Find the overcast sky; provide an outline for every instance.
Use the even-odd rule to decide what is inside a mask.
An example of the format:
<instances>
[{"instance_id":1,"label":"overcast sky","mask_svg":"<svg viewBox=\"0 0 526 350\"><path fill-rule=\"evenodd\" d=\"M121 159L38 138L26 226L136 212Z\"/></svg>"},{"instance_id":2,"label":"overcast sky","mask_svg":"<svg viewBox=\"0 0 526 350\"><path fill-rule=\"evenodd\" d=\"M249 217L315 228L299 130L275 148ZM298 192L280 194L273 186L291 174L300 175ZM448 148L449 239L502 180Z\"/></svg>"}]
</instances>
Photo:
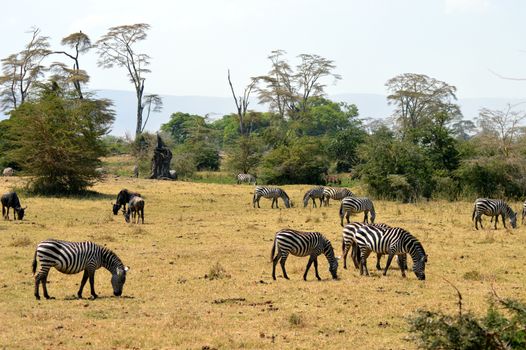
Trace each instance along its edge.
<instances>
[{"instance_id":1,"label":"overcast sky","mask_svg":"<svg viewBox=\"0 0 526 350\"><path fill-rule=\"evenodd\" d=\"M249 77L266 73L269 69L268 54L275 49L287 50L290 63L296 63L296 55L303 53L317 54L334 61L342 80L326 89L330 94L345 93L386 93L384 84L390 78L405 72L422 73L456 86L459 98L482 97L526 98L526 81L503 80L490 71L511 77L526 78L526 1L518 0L311 0L174 0L170 1L102 0L20 0L3 2L0 17L0 59L21 50L29 38L28 30L33 26L41 28L42 34L50 37L53 48L58 49L61 38L80 30L89 35L93 43L112 26L137 23L151 24L149 36L139 49L152 57L152 73L147 76L146 87L147 93L179 95L229 96L230 92L226 79L227 69L231 69L234 83L239 89L248 82ZM103 70L96 66L96 55L94 51L81 58L81 65L91 76L90 89L133 90L121 69Z\"/></svg>"}]
</instances>

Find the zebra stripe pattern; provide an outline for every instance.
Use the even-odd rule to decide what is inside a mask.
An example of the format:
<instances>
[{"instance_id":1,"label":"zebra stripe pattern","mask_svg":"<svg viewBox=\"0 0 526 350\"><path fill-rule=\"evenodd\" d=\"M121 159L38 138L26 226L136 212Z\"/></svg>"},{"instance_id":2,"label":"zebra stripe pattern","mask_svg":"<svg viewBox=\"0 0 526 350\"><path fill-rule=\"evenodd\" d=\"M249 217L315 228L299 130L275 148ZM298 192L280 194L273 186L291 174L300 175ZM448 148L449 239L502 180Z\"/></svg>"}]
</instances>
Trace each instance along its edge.
<instances>
[{"instance_id":1,"label":"zebra stripe pattern","mask_svg":"<svg viewBox=\"0 0 526 350\"><path fill-rule=\"evenodd\" d=\"M301 257L310 256L303 278L306 282L308 272L312 264L314 263L316 279L321 280L318 271L318 264L317 257L323 253L326 257L329 263L329 270L333 279L337 279L337 274L338 262L335 256L331 242L319 232L305 232L288 229L282 229L276 233L271 253L271 259L273 264L272 275L273 279L276 280L275 272L278 261L280 261L284 278L289 280L285 267L286 260L289 254Z\"/></svg>"},{"instance_id":2,"label":"zebra stripe pattern","mask_svg":"<svg viewBox=\"0 0 526 350\"><path fill-rule=\"evenodd\" d=\"M251 184L257 185L257 181L255 176L250 174L246 174L242 173L237 175L237 184L240 184L245 182Z\"/></svg>"},{"instance_id":3,"label":"zebra stripe pattern","mask_svg":"<svg viewBox=\"0 0 526 350\"><path fill-rule=\"evenodd\" d=\"M478 231L478 223L480 223L480 227L483 228L482 223L481 217L483 214L487 216L495 217L494 229L497 229L498 217L502 215L502 221L505 228L506 228L506 218L509 218L511 224L513 228L516 228L516 222L517 216L515 212L511 209L507 203L502 200L482 198L479 198L475 201L472 216L472 220L475 220L475 227Z\"/></svg>"},{"instance_id":4,"label":"zebra stripe pattern","mask_svg":"<svg viewBox=\"0 0 526 350\"><path fill-rule=\"evenodd\" d=\"M375 217L376 216L374 207L373 203L369 198L361 197L345 197L341 202L340 209L339 214L340 212L341 225L343 228L343 222L344 214L347 220L347 223L350 223L349 219L351 215L357 213L364 212L364 218L363 222L368 224L368 214L371 213L371 223L374 223Z\"/></svg>"},{"instance_id":5,"label":"zebra stripe pattern","mask_svg":"<svg viewBox=\"0 0 526 350\"><path fill-rule=\"evenodd\" d=\"M523 205L522 214L522 224L524 224L524 218L526 215L526 200Z\"/></svg>"},{"instance_id":6,"label":"zebra stripe pattern","mask_svg":"<svg viewBox=\"0 0 526 350\"><path fill-rule=\"evenodd\" d=\"M341 200L346 197L353 197L354 195L351 191L345 188L341 188L325 187L324 190L324 200L325 206L329 206L329 201L330 199Z\"/></svg>"},{"instance_id":7,"label":"zebra stripe pattern","mask_svg":"<svg viewBox=\"0 0 526 350\"><path fill-rule=\"evenodd\" d=\"M366 224L357 222L353 222L344 226L342 236L342 256L344 265L344 269L347 269L347 265L346 263L348 252L351 251L351 255L355 268L359 269L359 256L358 247L356 243L356 233L361 227L366 226ZM385 230L391 228L388 224L378 223L376 224L371 224L371 225L380 229ZM378 253L377 258L376 268L381 271L380 261L382 254Z\"/></svg>"},{"instance_id":8,"label":"zebra stripe pattern","mask_svg":"<svg viewBox=\"0 0 526 350\"><path fill-rule=\"evenodd\" d=\"M41 282L45 299L50 299L46 284L49 271L53 266L59 271L66 274L74 274L84 271L79 290L77 294L78 298L82 298L82 291L89 278L92 298L97 298L94 287L94 279L95 271L101 267L105 268L112 273L112 277L111 281L115 296L120 296L126 279L126 273L128 270L117 255L107 248L88 241L86 242L71 242L52 239L48 239L39 243L36 249L33 262L33 274L35 274L37 266L37 257L41 267L35 277L35 296L38 301L40 299L39 290L39 285Z\"/></svg>"},{"instance_id":9,"label":"zebra stripe pattern","mask_svg":"<svg viewBox=\"0 0 526 350\"><path fill-rule=\"evenodd\" d=\"M292 204L286 192L280 188L276 187L271 187L257 186L255 189L253 199L253 203L254 209L257 202L257 207L260 208L259 202L261 197L268 199L272 199L272 208L274 208L274 203L278 209L278 198L281 198L287 208L291 208Z\"/></svg>"},{"instance_id":10,"label":"zebra stripe pattern","mask_svg":"<svg viewBox=\"0 0 526 350\"><path fill-rule=\"evenodd\" d=\"M316 199L319 199L320 203L320 207L321 207L323 202L324 196L324 188L323 186L319 186L308 190L305 194L303 198L304 208L308 205L310 199L312 199L313 207L317 207L316 203Z\"/></svg>"},{"instance_id":11,"label":"zebra stripe pattern","mask_svg":"<svg viewBox=\"0 0 526 350\"><path fill-rule=\"evenodd\" d=\"M421 243L407 231L401 228L390 228L385 231L372 225L365 225L356 232L356 239L358 247L360 251L360 274L369 275L366 264L367 257L372 252L388 254L388 257L384 271L385 276L395 254L396 255L409 254L413 261L413 270L416 276L420 280L425 280L425 265L427 261L427 256ZM405 267L399 258L399 266L403 277L405 277Z\"/></svg>"}]
</instances>

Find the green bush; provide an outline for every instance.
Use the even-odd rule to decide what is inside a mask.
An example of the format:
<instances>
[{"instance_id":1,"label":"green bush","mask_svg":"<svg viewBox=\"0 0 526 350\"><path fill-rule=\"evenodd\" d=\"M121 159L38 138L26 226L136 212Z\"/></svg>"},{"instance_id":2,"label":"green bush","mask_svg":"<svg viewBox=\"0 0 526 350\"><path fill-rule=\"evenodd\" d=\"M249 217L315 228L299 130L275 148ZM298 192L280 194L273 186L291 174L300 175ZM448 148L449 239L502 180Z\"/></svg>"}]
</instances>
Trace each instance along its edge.
<instances>
[{"instance_id":1,"label":"green bush","mask_svg":"<svg viewBox=\"0 0 526 350\"><path fill-rule=\"evenodd\" d=\"M258 170L259 178L265 183L280 185L285 184L295 184L299 183L306 184L321 184L325 183L324 176L329 167L329 161L324 153L319 140L308 137L304 137L296 140L296 142L288 147L283 145L271 151L263 158L262 163Z\"/></svg>"},{"instance_id":2,"label":"green bush","mask_svg":"<svg viewBox=\"0 0 526 350\"><path fill-rule=\"evenodd\" d=\"M432 350L439 349L457 349L461 350L490 349L502 350L507 349L526 349L526 304L512 299L501 299L497 297L496 300L492 300L485 316L480 318L471 313L462 313L460 308L458 315L447 315L441 312L436 312L425 310L421 310L408 319L413 340L419 348Z\"/></svg>"},{"instance_id":3,"label":"green bush","mask_svg":"<svg viewBox=\"0 0 526 350\"><path fill-rule=\"evenodd\" d=\"M13 146L7 155L10 159L20 165L25 173L33 176L30 191L46 194L69 194L82 192L101 176L94 170L101 165L100 157L106 154L102 138L108 131L114 119L114 113L110 109L111 103L106 100L72 99L62 95L60 91L44 88L38 99L24 103L11 113L8 133Z\"/></svg>"}]
</instances>

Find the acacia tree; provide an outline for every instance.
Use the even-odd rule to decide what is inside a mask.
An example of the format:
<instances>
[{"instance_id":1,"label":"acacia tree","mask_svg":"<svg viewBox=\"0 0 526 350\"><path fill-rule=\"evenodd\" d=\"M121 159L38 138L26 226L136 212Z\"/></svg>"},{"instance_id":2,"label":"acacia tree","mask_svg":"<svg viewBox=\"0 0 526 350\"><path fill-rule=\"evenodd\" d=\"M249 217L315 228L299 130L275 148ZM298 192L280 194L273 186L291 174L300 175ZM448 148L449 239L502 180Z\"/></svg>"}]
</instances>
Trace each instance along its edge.
<instances>
[{"instance_id":1,"label":"acacia tree","mask_svg":"<svg viewBox=\"0 0 526 350\"><path fill-rule=\"evenodd\" d=\"M11 109L15 109L20 105L26 101L35 84L43 75L47 68L40 63L50 54L48 37L42 36L39 28L34 28L30 31L31 35L31 39L24 49L18 53L12 54L1 60L3 66L2 71L3 75L0 78L0 109L4 111Z\"/></svg>"},{"instance_id":2,"label":"acacia tree","mask_svg":"<svg viewBox=\"0 0 526 350\"><path fill-rule=\"evenodd\" d=\"M287 53L282 50L271 51L270 59L272 67L268 74L257 77L257 80L265 83L265 86L257 86L258 96L261 103L270 103L270 107L275 111L283 118L287 115L291 119L296 120L306 117L309 106L310 97L319 97L323 96L326 85L322 83L322 78L331 77L335 80L341 79L340 75L332 73L335 68L334 62L318 55L306 54L299 55L300 62L296 67L295 71L291 68L288 62L281 57Z\"/></svg>"},{"instance_id":3,"label":"acacia tree","mask_svg":"<svg viewBox=\"0 0 526 350\"><path fill-rule=\"evenodd\" d=\"M504 157L509 157L512 150L513 146L523 131L523 129L520 124L526 117L526 113L523 111L515 111L512 105L508 104L505 110L493 110L486 108L481 109L477 121L479 126L482 130L482 136L488 138L490 143L494 143Z\"/></svg>"},{"instance_id":4,"label":"acacia tree","mask_svg":"<svg viewBox=\"0 0 526 350\"><path fill-rule=\"evenodd\" d=\"M72 84L76 93L80 99L84 98L82 91L81 84L86 84L89 80L89 76L86 71L80 69L79 58L80 54L83 54L89 51L92 47L90 37L80 31L77 33L73 33L62 39L61 44L75 51L71 53L64 51L54 51L55 54L62 54L70 58L73 62L72 68L68 68L67 65L61 62L54 62L51 67L58 73L54 76L54 80L62 80L66 84Z\"/></svg>"},{"instance_id":5,"label":"acacia tree","mask_svg":"<svg viewBox=\"0 0 526 350\"><path fill-rule=\"evenodd\" d=\"M97 52L99 55L98 66L105 68L111 68L115 66L126 68L127 74L135 88L137 108L136 117L136 137L144 130L146 123L143 123L143 112L145 105L143 98L145 83L145 74L152 72L146 67L150 65L150 55L135 52L135 47L137 43L146 39L150 25L143 23L118 26L109 28L108 32L96 42Z\"/></svg>"},{"instance_id":6,"label":"acacia tree","mask_svg":"<svg viewBox=\"0 0 526 350\"><path fill-rule=\"evenodd\" d=\"M459 107L453 102L457 100L455 93L456 93L456 87L422 74L406 73L397 76L387 81L386 86L389 93L387 98L390 105L395 105L395 109L394 116L402 132L402 136L405 137L413 131L423 127L429 123L440 124L438 125L443 126L452 120L461 116Z\"/></svg>"}]
</instances>

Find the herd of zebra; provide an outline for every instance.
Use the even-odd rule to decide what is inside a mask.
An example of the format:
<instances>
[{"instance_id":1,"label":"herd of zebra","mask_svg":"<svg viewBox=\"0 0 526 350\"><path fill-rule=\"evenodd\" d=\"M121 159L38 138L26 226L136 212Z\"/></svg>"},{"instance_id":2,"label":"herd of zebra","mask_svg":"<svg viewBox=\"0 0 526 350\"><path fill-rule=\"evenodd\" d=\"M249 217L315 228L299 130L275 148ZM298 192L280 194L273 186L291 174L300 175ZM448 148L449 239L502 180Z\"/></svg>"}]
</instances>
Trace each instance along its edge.
<instances>
[{"instance_id":1,"label":"herd of zebra","mask_svg":"<svg viewBox=\"0 0 526 350\"><path fill-rule=\"evenodd\" d=\"M407 231L398 227L392 227L386 224L375 224L376 212L372 201L365 197L356 197L349 189L318 186L308 190L303 197L304 208L312 201L312 206L316 207L316 200L319 199L319 206L329 206L330 199L341 200L339 212L341 226L343 226L342 249L345 270L347 266L346 261L349 249L356 268L360 268L360 274L369 275L366 263L368 257L371 252L376 252L378 257L376 267L380 269L380 256L384 254L389 255L384 271L385 276L394 256L398 256L398 262L403 278L407 269L407 261L406 254L410 255L413 261L413 270L418 279L425 280L425 264L427 260L427 256L421 243ZM335 255L331 242L321 232L305 232L286 228L278 231L275 235L271 253L272 267L272 278L276 279L276 264L280 262L284 278L289 279L284 266L289 254L301 257L310 256L303 277L306 281L308 272L313 263L316 277L320 281L317 257L324 253L329 263L329 270L333 278L337 280L338 259ZM286 192L278 187L257 186L254 191L253 200L253 206L259 205L260 197L272 199L272 208L278 208L278 198L282 199L286 207L290 208L293 204ZM363 223L356 222L350 223L350 215L364 212ZM343 222L344 216L348 223L344 226ZM369 213L371 222L369 224Z\"/></svg>"},{"instance_id":2,"label":"herd of zebra","mask_svg":"<svg viewBox=\"0 0 526 350\"><path fill-rule=\"evenodd\" d=\"M376 214L373 203L369 198L357 197L348 189L318 186L308 190L303 197L304 209L312 199L312 206L317 207L316 200L319 200L319 206L329 206L329 199L341 200L339 212L341 226L343 226L342 241L342 251L343 267L347 270L347 256L350 251L355 268L360 270L360 275L369 275L366 261L371 252L377 253L376 269L381 270L380 259L382 255L389 255L382 274L386 275L394 256L397 256L397 260L402 276L406 277L408 253L413 261L413 271L419 280L425 280L425 267L428 257L421 243L410 233L402 228L375 222ZM102 266L112 273L111 282L114 296L121 296L128 269L117 255L107 248L92 242L72 242L48 238L37 245L34 255L32 269L35 276L35 285L34 296L40 300L39 287L41 283L45 299L51 299L47 290L47 276L52 267L65 274L75 274L83 271L83 275L77 295L81 299L84 286L89 279L92 298L98 298L94 288L94 272ZM309 258L303 277L305 281L310 267L314 265L316 279L320 280L317 257L323 253L329 262L329 271L334 279L338 279L338 259L335 255L331 242L321 232L304 232L291 229L283 229L276 232L271 250L272 278L276 280L276 266L279 261L285 279L289 278L286 272L285 263L289 254L296 256ZM500 216L505 227L507 218L514 229L517 224L517 215L505 201L479 198L474 203L472 218L475 222L475 228L482 227L481 216L486 215L495 219L495 230ZM130 222L130 218L139 223L140 218L144 224L144 200L140 194L123 189L118 193L116 203L112 203L114 216L122 209L126 222ZM293 202L284 190L278 187L255 186L253 198L253 206L259 205L260 197L272 199L272 208L278 208L278 198L282 199L287 208L293 207ZM22 208L16 192L9 192L1 196L2 214L5 220L9 220L9 209L13 208L15 219L23 220L26 207ZM364 212L363 222L350 222L350 215ZM255 178L247 177L246 182L257 184ZM526 201L522 210L522 220L526 215ZM37 259L40 264L40 268L37 273ZM348 224L342 223L345 216Z\"/></svg>"}]
</instances>

